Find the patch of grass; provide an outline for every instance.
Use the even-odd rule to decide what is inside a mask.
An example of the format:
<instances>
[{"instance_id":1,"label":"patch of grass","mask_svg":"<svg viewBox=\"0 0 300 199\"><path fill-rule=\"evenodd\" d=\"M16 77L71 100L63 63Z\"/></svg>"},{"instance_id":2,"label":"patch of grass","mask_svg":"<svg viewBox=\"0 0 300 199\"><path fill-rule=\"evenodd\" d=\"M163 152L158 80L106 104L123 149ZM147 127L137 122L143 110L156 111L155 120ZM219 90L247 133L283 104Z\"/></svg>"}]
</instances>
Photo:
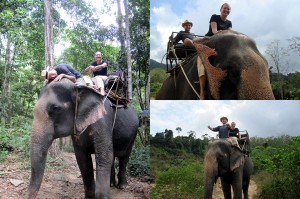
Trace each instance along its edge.
<instances>
[{"instance_id":1,"label":"patch of grass","mask_svg":"<svg viewBox=\"0 0 300 199\"><path fill-rule=\"evenodd\" d=\"M176 165L171 166L167 171L161 171L157 173L156 183L154 187L151 191L151 198L155 199L168 198L184 199L201 198L204 192L204 184L203 186L204 178L204 170L203 165L200 161L190 160Z\"/></svg>"}]
</instances>

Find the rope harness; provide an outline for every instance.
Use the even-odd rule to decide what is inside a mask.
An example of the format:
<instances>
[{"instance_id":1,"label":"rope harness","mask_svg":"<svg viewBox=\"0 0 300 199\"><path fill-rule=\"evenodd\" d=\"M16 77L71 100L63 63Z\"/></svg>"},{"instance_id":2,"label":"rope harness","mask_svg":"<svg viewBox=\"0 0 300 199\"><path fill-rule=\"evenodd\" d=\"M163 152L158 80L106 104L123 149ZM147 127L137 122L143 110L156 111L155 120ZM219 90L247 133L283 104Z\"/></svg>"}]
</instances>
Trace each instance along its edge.
<instances>
[{"instance_id":1,"label":"rope harness","mask_svg":"<svg viewBox=\"0 0 300 199\"><path fill-rule=\"evenodd\" d=\"M185 71L184 70L184 69L181 63L179 63L179 65L184 75L184 76L186 79L188 83L192 89L199 99L200 99L200 96L195 89L188 78ZM170 47L170 51L174 54L176 60L177 59L178 59L177 55L176 54L175 49L174 47ZM176 87L176 73L174 73L174 77L175 89Z\"/></svg>"},{"instance_id":2,"label":"rope harness","mask_svg":"<svg viewBox=\"0 0 300 199\"><path fill-rule=\"evenodd\" d=\"M77 120L78 106L79 96L78 92L78 88L76 86L76 92L75 107L74 120L73 133L76 140L77 141L78 141L81 134L85 131L87 127L83 129L80 133L77 132L76 125Z\"/></svg>"}]
</instances>

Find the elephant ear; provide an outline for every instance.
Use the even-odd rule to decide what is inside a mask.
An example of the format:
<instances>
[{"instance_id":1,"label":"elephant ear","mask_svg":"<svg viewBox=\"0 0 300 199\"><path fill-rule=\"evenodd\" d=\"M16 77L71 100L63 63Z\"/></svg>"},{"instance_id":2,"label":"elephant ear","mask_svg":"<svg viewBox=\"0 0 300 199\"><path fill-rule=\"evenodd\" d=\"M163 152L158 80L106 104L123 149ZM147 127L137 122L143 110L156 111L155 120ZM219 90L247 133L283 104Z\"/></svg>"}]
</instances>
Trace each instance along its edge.
<instances>
[{"instance_id":1,"label":"elephant ear","mask_svg":"<svg viewBox=\"0 0 300 199\"><path fill-rule=\"evenodd\" d=\"M77 111L75 107L75 119L76 131L80 133L81 132L90 125L96 122L100 119L103 118L106 113L105 107L104 106L103 97L100 93L89 87L80 85L82 86L77 86L75 104L77 104Z\"/></svg>"},{"instance_id":2,"label":"elephant ear","mask_svg":"<svg viewBox=\"0 0 300 199\"><path fill-rule=\"evenodd\" d=\"M194 44L198 53L198 55L202 61L203 64L206 70L207 77L210 91L213 98L217 100L220 99L220 94L219 90L221 85L221 81L224 79L227 74L226 71L224 71L220 68L215 67L211 65L208 58L211 56L217 56L217 52L213 49L205 45L209 43L209 39L207 38L202 38L204 39L199 39L194 41Z\"/></svg>"},{"instance_id":3,"label":"elephant ear","mask_svg":"<svg viewBox=\"0 0 300 199\"><path fill-rule=\"evenodd\" d=\"M232 152L233 151L230 156L230 171L233 171L243 165L244 165L245 161L245 158L242 152L237 149L236 150L233 146L232 148L233 148Z\"/></svg>"}]
</instances>

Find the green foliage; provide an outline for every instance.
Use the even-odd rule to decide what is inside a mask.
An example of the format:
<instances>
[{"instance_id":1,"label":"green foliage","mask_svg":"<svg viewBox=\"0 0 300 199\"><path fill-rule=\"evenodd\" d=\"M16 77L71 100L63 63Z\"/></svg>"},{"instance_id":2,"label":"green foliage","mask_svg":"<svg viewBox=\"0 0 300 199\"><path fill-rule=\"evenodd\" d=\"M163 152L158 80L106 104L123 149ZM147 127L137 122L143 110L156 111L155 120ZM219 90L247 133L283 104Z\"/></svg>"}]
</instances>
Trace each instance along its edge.
<instances>
[{"instance_id":1,"label":"green foliage","mask_svg":"<svg viewBox=\"0 0 300 199\"><path fill-rule=\"evenodd\" d=\"M189 153L203 157L205 149L205 145L207 145L208 140L204 139L205 140L197 139L193 136L194 134L192 133L188 136L178 136L174 138L173 136L173 132L170 130L166 129L165 132L157 133L154 137L150 137L150 142L152 146L154 146L162 148L172 154L176 154L177 150L183 150Z\"/></svg>"},{"instance_id":2,"label":"green foliage","mask_svg":"<svg viewBox=\"0 0 300 199\"><path fill-rule=\"evenodd\" d=\"M155 68L150 71L151 82L150 95L151 98L155 98L157 92L158 92L166 78L169 76L164 69L160 68Z\"/></svg>"},{"instance_id":3,"label":"green foliage","mask_svg":"<svg viewBox=\"0 0 300 199\"><path fill-rule=\"evenodd\" d=\"M127 168L131 176L149 176L150 174L150 146L148 146L144 147L141 142L139 138L137 138L133 148Z\"/></svg>"},{"instance_id":4,"label":"green foliage","mask_svg":"<svg viewBox=\"0 0 300 199\"><path fill-rule=\"evenodd\" d=\"M300 83L299 85L300 79L300 72L296 71L297 72L287 74L287 75L273 73L272 76L272 82L271 80L272 89L276 99L281 99L281 86L282 84L283 92L283 99L295 100L299 100L300 98Z\"/></svg>"},{"instance_id":5,"label":"green foliage","mask_svg":"<svg viewBox=\"0 0 300 199\"><path fill-rule=\"evenodd\" d=\"M255 171L259 174L263 172L267 172L269 180L257 181L260 185L261 189L261 198L299 198L300 194L299 188L300 176L300 136L293 137L289 136L282 136L280 137L264 138L260 138L260 140L264 146L256 146L252 149L251 156L255 167Z\"/></svg>"},{"instance_id":6,"label":"green foliage","mask_svg":"<svg viewBox=\"0 0 300 199\"><path fill-rule=\"evenodd\" d=\"M156 183L155 187L151 191L151 198L155 199L166 198L186 199L193 198L201 198L204 192L203 182L204 180L204 168L200 161L190 160L169 168L167 171L162 171L157 174Z\"/></svg>"},{"instance_id":7,"label":"green foliage","mask_svg":"<svg viewBox=\"0 0 300 199\"><path fill-rule=\"evenodd\" d=\"M3 160L9 152L13 151L14 153L18 153L23 154L27 159L29 156L29 150L30 136L31 126L30 121L23 117L15 117L12 119L12 123L14 124L12 128L7 128L3 126L0 126L0 160Z\"/></svg>"}]
</instances>

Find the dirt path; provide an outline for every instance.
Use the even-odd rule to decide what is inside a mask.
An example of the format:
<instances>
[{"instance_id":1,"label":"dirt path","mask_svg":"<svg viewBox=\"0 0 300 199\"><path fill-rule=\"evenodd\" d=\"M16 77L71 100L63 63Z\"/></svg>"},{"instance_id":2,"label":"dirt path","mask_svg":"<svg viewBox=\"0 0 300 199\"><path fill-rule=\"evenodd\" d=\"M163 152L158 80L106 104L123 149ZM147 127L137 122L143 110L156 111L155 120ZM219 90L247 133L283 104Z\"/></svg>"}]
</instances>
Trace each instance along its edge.
<instances>
[{"instance_id":1,"label":"dirt path","mask_svg":"<svg viewBox=\"0 0 300 199\"><path fill-rule=\"evenodd\" d=\"M73 153L69 153L63 152L63 160L58 161L58 164L63 164L63 166L57 166L58 169L52 170L46 169L42 184L37 197L39 199L80 199L84 198L84 189L80 173ZM24 163L14 161L14 157L8 157L5 163L0 163L0 199L17 199L24 198L29 184L30 174L30 168L24 169ZM150 198L150 186L146 178L138 178L128 177L129 186L125 190L120 190L116 188L111 188L111 199L146 199Z\"/></svg>"},{"instance_id":2,"label":"dirt path","mask_svg":"<svg viewBox=\"0 0 300 199\"><path fill-rule=\"evenodd\" d=\"M212 199L219 199L224 198L220 180L219 178L216 184L215 184L213 192L213 196ZM258 198L257 195L257 187L256 183L252 180L250 180L249 191L248 189L249 199L254 199Z\"/></svg>"}]
</instances>

